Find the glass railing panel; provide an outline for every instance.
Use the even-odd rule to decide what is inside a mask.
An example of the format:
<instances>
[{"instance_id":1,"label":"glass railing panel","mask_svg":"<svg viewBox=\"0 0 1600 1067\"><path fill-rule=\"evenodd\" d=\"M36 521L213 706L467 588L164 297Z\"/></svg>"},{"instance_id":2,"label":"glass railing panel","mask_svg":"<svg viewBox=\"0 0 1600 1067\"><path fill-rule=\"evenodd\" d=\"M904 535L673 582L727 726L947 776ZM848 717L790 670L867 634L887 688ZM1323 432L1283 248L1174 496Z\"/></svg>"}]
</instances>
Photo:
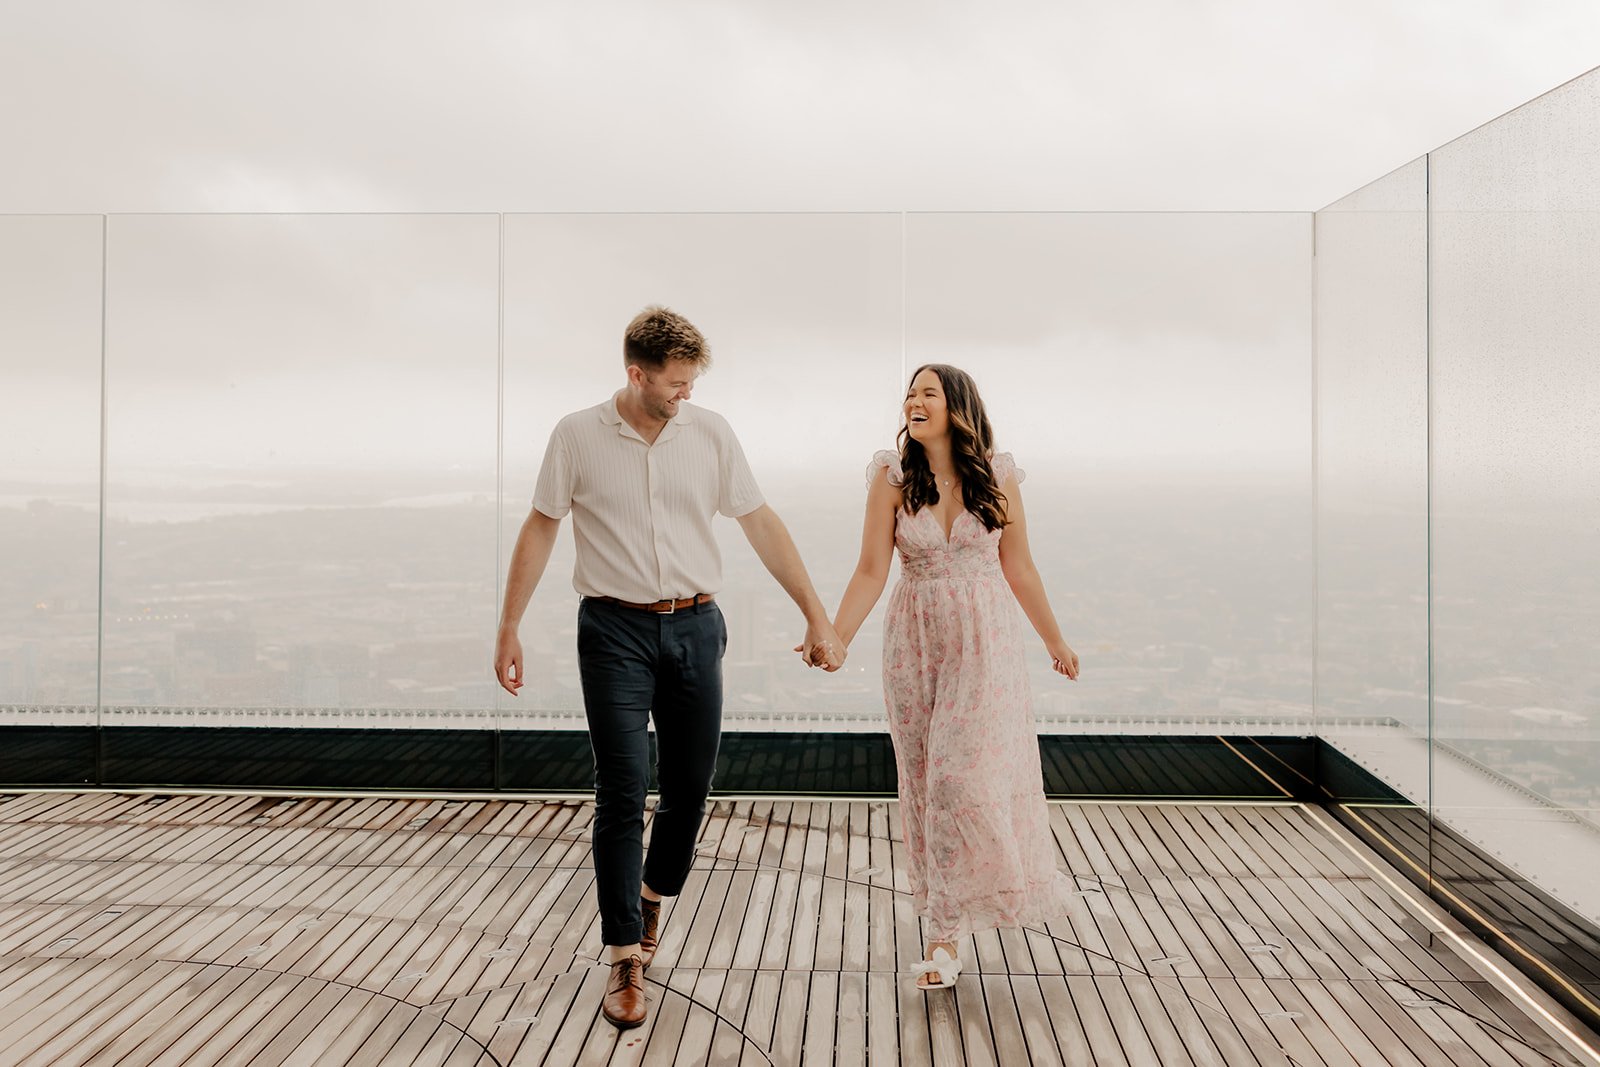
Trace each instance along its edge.
<instances>
[{"instance_id":1,"label":"glass railing panel","mask_svg":"<svg viewBox=\"0 0 1600 1067\"><path fill-rule=\"evenodd\" d=\"M0 216L0 379L6 384L0 391L0 724L83 725L95 723L97 686L102 218L98 216Z\"/></svg>"},{"instance_id":2,"label":"glass railing panel","mask_svg":"<svg viewBox=\"0 0 1600 1067\"><path fill-rule=\"evenodd\" d=\"M1012 451L1029 476L1023 486L1033 553L1067 639L1081 655L1083 675L1075 684L1053 674L1041 643L1029 632L1028 660L1039 727L1048 732L1311 732L1311 216L1307 213L911 214L907 234L907 363L948 362L972 372L988 405L1000 450Z\"/></svg>"},{"instance_id":3,"label":"glass railing panel","mask_svg":"<svg viewBox=\"0 0 1600 1067\"><path fill-rule=\"evenodd\" d=\"M550 431L562 415L606 401L625 382L621 337L629 320L647 304L664 304L691 319L710 343L714 364L694 388L693 402L725 416L739 437L766 499L787 524L826 607L835 609L857 560L868 462L874 450L893 446L900 395L900 219L898 215L598 215L507 215L505 282L505 495L502 568L529 506ZM805 668L791 650L804 634L800 614L757 559L734 520L717 519L725 581L718 598L730 631L724 666L726 727L731 730L882 729L884 715L880 682L879 608L858 636L845 669L833 675ZM577 596L572 587L573 545L569 520L520 628L529 681L518 697L500 694L501 723L508 728L583 727L575 641Z\"/></svg>"},{"instance_id":4,"label":"glass railing panel","mask_svg":"<svg viewBox=\"0 0 1600 1067\"><path fill-rule=\"evenodd\" d=\"M481 727L492 724L493 694L488 662L495 604L498 219L493 216L116 216L110 219L108 285L108 464L105 571L105 722L116 725Z\"/></svg>"},{"instance_id":5,"label":"glass railing panel","mask_svg":"<svg viewBox=\"0 0 1600 1067\"><path fill-rule=\"evenodd\" d=\"M1433 573L1434 816L1593 921L1600 913L1600 720L1600 414L1600 74L1592 72L1430 154L1430 287L1433 411L1432 569Z\"/></svg>"},{"instance_id":6,"label":"glass railing panel","mask_svg":"<svg viewBox=\"0 0 1600 1067\"><path fill-rule=\"evenodd\" d=\"M1379 778L1419 804L1427 805L1428 780L1427 443L1427 160L1424 156L1330 205L1316 215L1317 577L1317 732Z\"/></svg>"}]
</instances>

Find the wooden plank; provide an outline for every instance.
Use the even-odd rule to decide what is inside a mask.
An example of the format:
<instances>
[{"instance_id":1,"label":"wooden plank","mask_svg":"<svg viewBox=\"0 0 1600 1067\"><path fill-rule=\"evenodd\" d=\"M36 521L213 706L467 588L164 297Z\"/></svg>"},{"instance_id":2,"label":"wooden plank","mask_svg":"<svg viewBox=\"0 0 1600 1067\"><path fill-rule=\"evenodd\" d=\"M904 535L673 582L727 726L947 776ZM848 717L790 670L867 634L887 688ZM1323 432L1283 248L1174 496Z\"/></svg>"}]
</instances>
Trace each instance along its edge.
<instances>
[{"instance_id":1,"label":"wooden plank","mask_svg":"<svg viewBox=\"0 0 1600 1067\"><path fill-rule=\"evenodd\" d=\"M504 1065L536 1065L542 1063L554 1044L570 1026L577 1026L585 1033L598 1013L608 969L597 966L560 974L551 981L539 983L538 988L545 995L536 1001L525 991L523 1004L536 1004L537 1024L496 1027L492 1037L487 1041L488 1052L495 1062ZM528 1014L530 1007L520 1007L515 1014L522 1016Z\"/></svg>"},{"instance_id":2,"label":"wooden plank","mask_svg":"<svg viewBox=\"0 0 1600 1067\"><path fill-rule=\"evenodd\" d=\"M658 946L653 967L668 969L676 966L689 941L703 899L706 895L713 871L702 867L691 869L680 894L663 902L658 935ZM702 940L695 946L702 950L710 935L702 932ZM725 892L725 885L720 887ZM720 878L725 876L718 872Z\"/></svg>"},{"instance_id":3,"label":"wooden plank","mask_svg":"<svg viewBox=\"0 0 1600 1067\"><path fill-rule=\"evenodd\" d=\"M1226 1067L1293 1067L1287 1055L1253 1012L1232 980L1225 978L1176 978L1184 1001L1163 995L1171 1016L1190 1047L1208 1043ZM1195 1026L1203 1029L1206 1041L1190 1040L1188 1035ZM1247 1017L1239 1020L1228 1006L1229 1002L1242 1008ZM1163 991L1167 983L1158 980L1157 989Z\"/></svg>"},{"instance_id":4,"label":"wooden plank","mask_svg":"<svg viewBox=\"0 0 1600 1067\"><path fill-rule=\"evenodd\" d=\"M1494 1041L1521 1064L1535 1064L1539 1067L1546 1067L1545 1060L1577 1067L1578 1061L1553 1037L1539 1028L1527 1026L1525 1015L1491 984L1479 981L1436 986L1442 990L1448 990L1448 997L1440 997L1460 1006L1462 1013L1445 1013L1459 1032L1477 1032ZM1467 1016L1478 1021L1468 1026L1459 1021ZM1481 1043L1476 1047L1483 1048L1486 1043Z\"/></svg>"},{"instance_id":5,"label":"wooden plank","mask_svg":"<svg viewBox=\"0 0 1600 1067\"><path fill-rule=\"evenodd\" d=\"M906 996L923 998L929 1042L930 1062L936 1067L967 1067L968 1060L963 1044L963 1032L955 989L922 990L913 980L904 979ZM973 982L973 976L963 975L958 981Z\"/></svg>"},{"instance_id":6,"label":"wooden plank","mask_svg":"<svg viewBox=\"0 0 1600 1067\"><path fill-rule=\"evenodd\" d=\"M781 970L764 970L755 972L752 978L743 1027L743 1032L750 1045L741 1048L740 1066L771 1063L770 1059L784 975Z\"/></svg>"},{"instance_id":7,"label":"wooden plank","mask_svg":"<svg viewBox=\"0 0 1600 1067\"><path fill-rule=\"evenodd\" d=\"M870 904L869 895L871 891L867 885L860 882L843 882L844 906L841 924L842 936L840 969L850 971L865 972L869 967L872 956L871 938L873 931L869 921ZM892 934L886 923L880 932L889 938L892 953Z\"/></svg>"},{"instance_id":8,"label":"wooden plank","mask_svg":"<svg viewBox=\"0 0 1600 1067\"><path fill-rule=\"evenodd\" d=\"M1502 1031L1531 1032L1527 1017L1493 993L1461 995L1489 1024L1453 1008L1407 1005L1405 989L1470 990L1455 979L1474 977L1295 807L1051 805L1052 828L1063 859L1095 892L1076 914L1035 929L979 931L964 948L969 968L955 991L919 992L902 974L923 953L898 805L861 801L719 801L701 831L714 845L668 912L663 957L648 981L661 1006L648 1026L623 1037L596 1016L605 969L582 963L600 948L588 842L592 803L182 797L162 801L100 795L0 827L0 883L17 902L0 906L0 951L48 954L0 961L0 1011L40 997L86 1007L30 1039L65 1063L133 1056L137 1067L183 1063L339 1060L490 1063L469 1032L517 1062L768 1062L1088 1062L1287 1067L1279 1040L1304 1067L1392 1064L1391 1044L1427 1063L1458 1062L1475 1067L1533 1064L1535 1053ZM89 974L111 956L148 969L155 954L190 976L163 997L171 972L109 987ZM330 1003L329 987L230 965L290 967L360 988ZM421 1012L367 992L384 988L434 1005ZM1394 974L1410 984L1381 986L1368 978Z\"/></svg>"},{"instance_id":9,"label":"wooden plank","mask_svg":"<svg viewBox=\"0 0 1600 1067\"><path fill-rule=\"evenodd\" d=\"M983 999L983 1010L993 1042L993 1049L997 1064L1002 1065L1029 1063L1029 1046L1020 1017L1012 978L1001 973L979 976Z\"/></svg>"},{"instance_id":10,"label":"wooden plank","mask_svg":"<svg viewBox=\"0 0 1600 1067\"><path fill-rule=\"evenodd\" d=\"M1236 985L1249 1007L1279 1046L1288 1050L1296 1062L1327 1067L1356 1067L1357 1062L1328 1025L1300 993L1301 982L1292 980L1272 981L1241 979ZM1243 1028L1251 1022L1243 1011L1235 1013ZM1303 985L1314 986L1316 982L1306 981Z\"/></svg>"},{"instance_id":11,"label":"wooden plank","mask_svg":"<svg viewBox=\"0 0 1600 1067\"><path fill-rule=\"evenodd\" d=\"M841 1009L841 977L836 971L818 970L813 972L810 978L808 1003L804 1010L806 1016L801 1054L802 1062L810 1064L831 1064L835 1061L834 1049L838 1035L839 1013ZM834 884L843 884L830 878Z\"/></svg>"},{"instance_id":12,"label":"wooden plank","mask_svg":"<svg viewBox=\"0 0 1600 1067\"><path fill-rule=\"evenodd\" d=\"M829 1057L837 1067L867 1067L867 1050L869 1046L867 1035L867 1018L870 1008L867 998L867 974L862 971L844 971L838 975L838 999L837 1020L834 1025L834 1046ZM893 1028L887 1031L893 1037ZM867 886L858 886L864 891Z\"/></svg>"},{"instance_id":13,"label":"wooden plank","mask_svg":"<svg viewBox=\"0 0 1600 1067\"><path fill-rule=\"evenodd\" d=\"M667 965L674 967L699 968L705 966L713 946L720 937L730 945L736 943L741 916L734 910L725 909L735 873L729 869L716 869L706 872L704 886L700 891L693 915L676 958ZM720 932L725 912L732 931L726 934Z\"/></svg>"},{"instance_id":14,"label":"wooden plank","mask_svg":"<svg viewBox=\"0 0 1600 1067\"><path fill-rule=\"evenodd\" d=\"M1394 976L1387 963L1372 946L1364 945L1338 914L1305 889L1305 880L1296 876L1262 881L1263 888L1272 893L1299 925L1343 973L1338 977L1347 980L1355 980Z\"/></svg>"},{"instance_id":15,"label":"wooden plank","mask_svg":"<svg viewBox=\"0 0 1600 1067\"><path fill-rule=\"evenodd\" d=\"M843 966L845 926L845 902L847 883L842 875L825 875L820 881L815 939L811 964L816 970L838 972ZM844 808L847 815L848 809L843 804L835 808ZM842 855L838 867L843 868ZM830 866L834 857L830 856ZM807 902L803 895L802 902Z\"/></svg>"},{"instance_id":16,"label":"wooden plank","mask_svg":"<svg viewBox=\"0 0 1600 1067\"><path fill-rule=\"evenodd\" d=\"M1098 977L1093 980L1108 1016L1112 1023L1130 1067L1159 1067L1162 1061L1155 1041L1165 1037L1160 1034L1152 1035L1147 1027L1151 1020L1142 1020L1128 986L1148 981L1138 976L1130 976L1126 978ZM1166 1048L1167 1042L1162 1039L1162 1046Z\"/></svg>"},{"instance_id":17,"label":"wooden plank","mask_svg":"<svg viewBox=\"0 0 1600 1067\"><path fill-rule=\"evenodd\" d=\"M430 964L428 977L417 983L405 998L410 1002L419 1005L450 999L471 992L476 986L477 980L490 961L484 954L497 948L501 940L497 937L486 937L478 930L462 929L457 932L437 958Z\"/></svg>"},{"instance_id":18,"label":"wooden plank","mask_svg":"<svg viewBox=\"0 0 1600 1067\"><path fill-rule=\"evenodd\" d=\"M764 922L766 915L764 906L751 899L758 872L746 866L729 873L729 882L720 916L700 966L724 971L732 967L735 954L743 940L745 926L752 921Z\"/></svg>"},{"instance_id":19,"label":"wooden plank","mask_svg":"<svg viewBox=\"0 0 1600 1067\"><path fill-rule=\"evenodd\" d=\"M44 976L39 974L41 968L49 968L53 961L37 958L0 958L0 1005L24 992Z\"/></svg>"},{"instance_id":20,"label":"wooden plank","mask_svg":"<svg viewBox=\"0 0 1600 1067\"><path fill-rule=\"evenodd\" d=\"M915 913L913 900L909 894L897 893L893 899L896 961L894 970L901 974L908 974L913 965L924 958L924 946L921 931L921 922Z\"/></svg>"},{"instance_id":21,"label":"wooden plank","mask_svg":"<svg viewBox=\"0 0 1600 1067\"><path fill-rule=\"evenodd\" d=\"M813 972L800 970L782 971L777 1003L770 1057L776 1067L794 1067L800 1063L803 1050L811 981L817 976Z\"/></svg>"},{"instance_id":22,"label":"wooden plank","mask_svg":"<svg viewBox=\"0 0 1600 1067\"><path fill-rule=\"evenodd\" d=\"M597 966L578 972L578 980L565 1014L556 1026L556 1012L552 1011L549 1018L541 1015L541 1024L532 1028L509 1062L516 1065L543 1063L552 1066L578 1063L578 1055L592 1034L603 1034L614 1041L617 1031L601 1018L600 1011L609 967Z\"/></svg>"},{"instance_id":23,"label":"wooden plank","mask_svg":"<svg viewBox=\"0 0 1600 1067\"><path fill-rule=\"evenodd\" d=\"M48 1024L36 1028L26 1039L6 1042L6 1055L58 1067L79 1067L86 1059L106 1046L116 1035L171 997L194 975L196 968L163 962L154 963L129 980L122 980L128 964L95 964L89 968L110 991L103 997L99 989L71 1001L69 1010L50 1013Z\"/></svg>"},{"instance_id":24,"label":"wooden plank","mask_svg":"<svg viewBox=\"0 0 1600 1067\"><path fill-rule=\"evenodd\" d=\"M1456 977L1434 954L1407 934L1381 907L1355 889L1354 894L1360 901L1359 905L1350 897L1353 887L1347 879L1336 886L1322 879L1296 882L1295 889L1311 903L1324 901L1331 914L1337 917L1346 936L1367 948L1379 962L1378 966L1368 963L1368 970L1377 975L1385 965L1403 980L1413 981L1427 978L1448 981ZM1399 911L1399 905L1391 901L1389 906Z\"/></svg>"},{"instance_id":25,"label":"wooden plank","mask_svg":"<svg viewBox=\"0 0 1600 1067\"><path fill-rule=\"evenodd\" d=\"M786 965L788 969L812 969L816 964L818 926L820 918L824 880L819 872L809 872L800 874Z\"/></svg>"},{"instance_id":26,"label":"wooden plank","mask_svg":"<svg viewBox=\"0 0 1600 1067\"><path fill-rule=\"evenodd\" d=\"M442 1019L428 1012L411 1012L408 1018L398 1009L385 1020L385 1025L346 1061L348 1067L380 1067L385 1064L406 1065L410 1067L439 1067L451 1053L464 1035L452 1027L444 1025Z\"/></svg>"},{"instance_id":27,"label":"wooden plank","mask_svg":"<svg viewBox=\"0 0 1600 1067\"><path fill-rule=\"evenodd\" d=\"M1366 1025L1376 1020L1367 1009L1361 1018L1352 1017L1345 1005L1331 994L1331 988L1344 983L1331 982L1299 983L1298 989L1309 1005L1322 1019L1356 1061L1367 1067L1421 1067L1422 1061L1401 1045L1387 1027L1379 1024L1376 1030L1369 1030Z\"/></svg>"},{"instance_id":28,"label":"wooden plank","mask_svg":"<svg viewBox=\"0 0 1600 1067\"><path fill-rule=\"evenodd\" d=\"M34 986L23 996L0 1007L0 1049L15 1050L18 1060L51 1038L78 1013L91 1010L122 990L139 987L135 984L154 982L172 969L172 964L158 964L152 960L103 965L91 960L69 960L60 970L47 975L45 981ZM74 1006L74 1016L58 1015L44 1007L49 1004L70 1004Z\"/></svg>"},{"instance_id":29,"label":"wooden plank","mask_svg":"<svg viewBox=\"0 0 1600 1067\"><path fill-rule=\"evenodd\" d=\"M1407 986L1393 983L1354 982L1329 984L1329 991L1351 1017L1364 1025L1370 1034L1380 1034L1386 1029L1424 1064L1439 1064L1457 1067L1487 1067L1481 1057L1443 1022L1436 1011L1406 1006L1401 1001L1415 1003L1426 999ZM1379 1040L1379 1047L1387 1049L1389 1045Z\"/></svg>"},{"instance_id":30,"label":"wooden plank","mask_svg":"<svg viewBox=\"0 0 1600 1067\"><path fill-rule=\"evenodd\" d=\"M726 972L715 1004L717 1024L706 1060L708 1064L737 1064L744 1054L747 1041L742 1031L753 987L754 972L748 969L737 969Z\"/></svg>"},{"instance_id":31,"label":"wooden plank","mask_svg":"<svg viewBox=\"0 0 1600 1067\"><path fill-rule=\"evenodd\" d=\"M1121 984L1119 979L1069 975L1062 979L1070 998L1070 1010L1064 1010L1064 1005L1053 1006L1052 1014L1057 1020L1057 1036L1068 1064L1081 1061L1066 1052L1067 1041L1075 1035L1069 1028L1063 1035L1063 1021L1069 1017L1075 1018L1087 1048L1087 1061L1099 1067L1128 1067L1130 1061L1119 1040L1113 1018L1101 996L1101 982ZM1041 981L1049 1002L1054 984Z\"/></svg>"},{"instance_id":32,"label":"wooden plank","mask_svg":"<svg viewBox=\"0 0 1600 1067\"><path fill-rule=\"evenodd\" d=\"M83 1062L90 1067L148 1067L152 1061L197 1028L205 1028L209 1018L216 1014L216 1025L220 1026L225 1014L219 1009L239 991L248 996L265 990L274 976L269 973L229 967L207 966L200 969L184 986L181 994L189 999L176 1011L151 1012L127 1025Z\"/></svg>"},{"instance_id":33,"label":"wooden plank","mask_svg":"<svg viewBox=\"0 0 1600 1067\"><path fill-rule=\"evenodd\" d=\"M1006 973L1006 961L997 930L991 927L973 932L968 940L971 947L957 946L963 958L963 967L976 973Z\"/></svg>"},{"instance_id":34,"label":"wooden plank","mask_svg":"<svg viewBox=\"0 0 1600 1067\"><path fill-rule=\"evenodd\" d=\"M831 805L826 802L813 802L810 807L810 816L804 839L804 851L799 866L802 871L819 876L825 874L830 850L829 832L831 817Z\"/></svg>"},{"instance_id":35,"label":"wooden plank","mask_svg":"<svg viewBox=\"0 0 1600 1067\"><path fill-rule=\"evenodd\" d=\"M895 897L892 891L885 886L873 885L867 891L867 956L865 970L894 973L897 969L897 935L895 905Z\"/></svg>"},{"instance_id":36,"label":"wooden plank","mask_svg":"<svg viewBox=\"0 0 1600 1067\"><path fill-rule=\"evenodd\" d=\"M828 879L843 879L849 876L849 846L852 803L836 801L828 805L827 852L822 872Z\"/></svg>"},{"instance_id":37,"label":"wooden plank","mask_svg":"<svg viewBox=\"0 0 1600 1067\"><path fill-rule=\"evenodd\" d=\"M1168 1006L1158 991L1155 980L1141 976L1126 975L1122 983L1139 1021L1138 1027L1156 1051L1157 1061L1165 1067L1221 1067L1221 1062L1202 1027L1190 1026L1187 1035L1181 1033L1168 1013ZM1161 985L1177 991L1176 1000L1188 1007L1187 999L1177 979L1162 976ZM1196 1038L1198 1043L1192 1046L1185 1040L1186 1036Z\"/></svg>"},{"instance_id":38,"label":"wooden plank","mask_svg":"<svg viewBox=\"0 0 1600 1067\"><path fill-rule=\"evenodd\" d=\"M738 937L729 966L739 969L752 969L761 964L764 953L771 942L769 927L774 920L774 909L777 904L779 872L763 869L751 873L751 886ZM781 959L776 965L782 966Z\"/></svg>"},{"instance_id":39,"label":"wooden plank","mask_svg":"<svg viewBox=\"0 0 1600 1067\"><path fill-rule=\"evenodd\" d=\"M359 1004L351 1016L319 1040L310 1040L286 1060L286 1064L304 1064L308 1067L333 1067L345 1064L365 1047L386 1051L410 1022L417 1017L417 1010L409 1005L398 1004L385 998L374 996Z\"/></svg>"},{"instance_id":40,"label":"wooden plank","mask_svg":"<svg viewBox=\"0 0 1600 1067\"><path fill-rule=\"evenodd\" d=\"M1047 1004L1041 981L1037 976L1018 975L1003 979L1007 984L1010 1003L1014 1006L1019 1036L1022 1042L1020 1050L1014 1046L1010 1038L1005 1039L1001 1055L1003 1064L1025 1063L1038 1067L1066 1067L1055 1032L1057 1020L1052 1018L1051 1008ZM1070 1003L1063 982L1057 991L1058 1004ZM1086 1044L1080 1057L1072 1063L1088 1063ZM1076 1021L1063 1018L1058 1021L1064 1026ZM1056 976L1049 976L1044 982L1052 982Z\"/></svg>"},{"instance_id":41,"label":"wooden plank","mask_svg":"<svg viewBox=\"0 0 1600 1067\"><path fill-rule=\"evenodd\" d=\"M1311 920L1301 907L1291 910L1280 900L1274 880L1240 879L1222 883L1224 888L1237 890L1235 902L1247 897L1252 909L1260 916L1257 924L1279 943L1294 951L1279 953L1279 958L1288 968L1297 958L1310 973L1307 977L1330 980L1345 980L1350 972L1364 973L1364 969L1336 945L1330 945L1326 932L1314 924L1309 931L1301 924ZM1345 970L1330 952L1330 948L1339 953L1349 970ZM1291 968L1291 974L1299 979L1298 968Z\"/></svg>"},{"instance_id":42,"label":"wooden plank","mask_svg":"<svg viewBox=\"0 0 1600 1067\"><path fill-rule=\"evenodd\" d=\"M785 850L792 826L796 803L791 801L774 801L768 815L766 833L759 838L759 850L753 862L762 867L778 867L782 865Z\"/></svg>"},{"instance_id":43,"label":"wooden plank","mask_svg":"<svg viewBox=\"0 0 1600 1067\"><path fill-rule=\"evenodd\" d=\"M441 1067L499 1067L483 1048L464 1036L456 1046L442 1062Z\"/></svg>"},{"instance_id":44,"label":"wooden plank","mask_svg":"<svg viewBox=\"0 0 1600 1067\"><path fill-rule=\"evenodd\" d=\"M863 1061L868 1067L882 1067L886 1065L898 1065L901 1061L900 1038L901 1020L897 1011L896 976L891 972L869 972L861 976L864 987L865 1006L864 1010ZM924 1026L922 1039L926 1042L926 1030Z\"/></svg>"},{"instance_id":45,"label":"wooden plank","mask_svg":"<svg viewBox=\"0 0 1600 1067\"><path fill-rule=\"evenodd\" d=\"M715 859L714 867L731 868L737 864L748 842L765 835L765 824L755 819L753 802L749 800L737 800L731 805L727 823L713 855Z\"/></svg>"},{"instance_id":46,"label":"wooden plank","mask_svg":"<svg viewBox=\"0 0 1600 1067\"><path fill-rule=\"evenodd\" d=\"M1153 882L1155 905L1160 907L1177 933L1186 952L1195 962L1201 974L1211 976L1253 975L1260 973L1252 954L1246 951L1219 916L1209 908L1198 894L1193 879L1183 878L1174 882ZM1253 955L1272 955L1258 952Z\"/></svg>"}]
</instances>

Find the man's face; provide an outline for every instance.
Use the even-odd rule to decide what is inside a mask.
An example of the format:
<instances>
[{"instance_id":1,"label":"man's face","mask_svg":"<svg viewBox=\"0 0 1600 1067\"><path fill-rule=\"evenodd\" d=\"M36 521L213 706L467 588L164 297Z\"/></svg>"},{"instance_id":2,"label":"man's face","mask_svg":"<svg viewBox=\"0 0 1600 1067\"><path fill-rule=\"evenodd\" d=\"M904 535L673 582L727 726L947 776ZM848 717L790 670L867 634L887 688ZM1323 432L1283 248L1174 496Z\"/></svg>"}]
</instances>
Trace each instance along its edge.
<instances>
[{"instance_id":1,"label":"man's face","mask_svg":"<svg viewBox=\"0 0 1600 1067\"><path fill-rule=\"evenodd\" d=\"M669 420L678 414L679 402L690 398L693 386L699 372L697 367L689 361L669 359L661 370L654 371L639 367L640 376L639 387L642 407L650 417L664 421Z\"/></svg>"}]
</instances>

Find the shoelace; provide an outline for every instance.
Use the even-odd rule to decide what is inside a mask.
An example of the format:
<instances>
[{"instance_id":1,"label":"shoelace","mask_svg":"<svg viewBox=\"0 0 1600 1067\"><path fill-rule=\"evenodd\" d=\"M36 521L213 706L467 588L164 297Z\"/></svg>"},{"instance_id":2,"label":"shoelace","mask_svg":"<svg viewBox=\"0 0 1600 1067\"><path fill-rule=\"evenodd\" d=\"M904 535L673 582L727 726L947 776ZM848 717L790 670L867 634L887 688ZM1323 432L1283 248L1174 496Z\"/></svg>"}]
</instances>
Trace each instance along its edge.
<instances>
[{"instance_id":1,"label":"shoelace","mask_svg":"<svg viewBox=\"0 0 1600 1067\"><path fill-rule=\"evenodd\" d=\"M643 965L642 960L638 955L633 955L613 965L613 973L620 976L621 980L620 987L625 988L636 985L642 988L642 979ZM615 969L620 968L620 972Z\"/></svg>"}]
</instances>

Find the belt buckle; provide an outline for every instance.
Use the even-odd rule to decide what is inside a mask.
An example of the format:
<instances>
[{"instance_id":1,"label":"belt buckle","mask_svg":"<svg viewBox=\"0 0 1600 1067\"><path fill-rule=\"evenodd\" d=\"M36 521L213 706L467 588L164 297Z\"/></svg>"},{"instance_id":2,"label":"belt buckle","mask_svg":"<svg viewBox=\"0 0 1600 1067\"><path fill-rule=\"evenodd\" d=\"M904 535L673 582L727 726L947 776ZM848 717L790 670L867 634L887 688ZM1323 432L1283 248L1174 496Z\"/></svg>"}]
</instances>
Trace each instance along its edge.
<instances>
[{"instance_id":1,"label":"belt buckle","mask_svg":"<svg viewBox=\"0 0 1600 1067\"><path fill-rule=\"evenodd\" d=\"M676 599L668 597L665 601L667 606L665 611L659 613L668 614L673 614L677 611Z\"/></svg>"}]
</instances>

